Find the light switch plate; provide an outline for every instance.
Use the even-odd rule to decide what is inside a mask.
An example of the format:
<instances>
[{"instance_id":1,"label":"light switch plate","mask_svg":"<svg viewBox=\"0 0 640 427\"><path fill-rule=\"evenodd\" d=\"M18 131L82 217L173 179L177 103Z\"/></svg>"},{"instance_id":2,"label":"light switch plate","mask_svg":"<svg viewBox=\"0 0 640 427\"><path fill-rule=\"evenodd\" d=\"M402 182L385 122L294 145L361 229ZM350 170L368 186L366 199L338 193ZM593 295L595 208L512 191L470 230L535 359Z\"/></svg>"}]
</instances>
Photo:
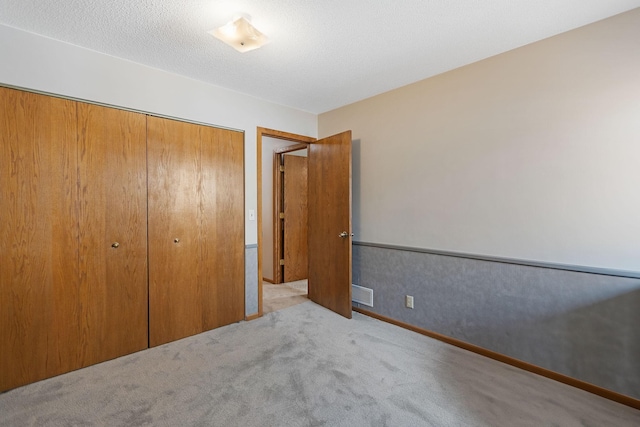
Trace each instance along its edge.
<instances>
[{"instance_id":1,"label":"light switch plate","mask_svg":"<svg viewBox=\"0 0 640 427\"><path fill-rule=\"evenodd\" d=\"M414 307L414 297L409 295L406 295L405 298L405 304L407 308L413 309Z\"/></svg>"}]
</instances>

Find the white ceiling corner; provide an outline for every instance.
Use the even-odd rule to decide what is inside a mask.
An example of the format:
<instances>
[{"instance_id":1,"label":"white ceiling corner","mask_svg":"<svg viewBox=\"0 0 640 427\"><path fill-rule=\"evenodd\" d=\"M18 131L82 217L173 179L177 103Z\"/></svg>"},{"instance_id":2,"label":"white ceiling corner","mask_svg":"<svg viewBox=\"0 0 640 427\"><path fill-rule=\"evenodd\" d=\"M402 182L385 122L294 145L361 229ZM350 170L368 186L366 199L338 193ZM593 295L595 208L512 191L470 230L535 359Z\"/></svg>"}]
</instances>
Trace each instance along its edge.
<instances>
[{"instance_id":1,"label":"white ceiling corner","mask_svg":"<svg viewBox=\"0 0 640 427\"><path fill-rule=\"evenodd\" d=\"M1 0L0 5L0 23L199 80L312 113L320 113L588 24L640 6L640 0L377 0L323 0L309 1L279 0L135 0ZM255 26L269 37L272 42L257 50L242 55L206 32L226 23L239 13L250 15Z\"/></svg>"}]
</instances>

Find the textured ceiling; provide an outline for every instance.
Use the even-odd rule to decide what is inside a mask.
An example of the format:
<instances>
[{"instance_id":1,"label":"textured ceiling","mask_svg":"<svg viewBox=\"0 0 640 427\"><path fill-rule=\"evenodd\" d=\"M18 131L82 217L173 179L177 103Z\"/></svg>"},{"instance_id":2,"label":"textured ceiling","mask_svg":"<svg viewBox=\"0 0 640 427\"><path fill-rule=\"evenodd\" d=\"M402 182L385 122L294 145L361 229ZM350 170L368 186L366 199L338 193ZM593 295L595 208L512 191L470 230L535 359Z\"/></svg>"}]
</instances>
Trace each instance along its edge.
<instances>
[{"instance_id":1,"label":"textured ceiling","mask_svg":"<svg viewBox=\"0 0 640 427\"><path fill-rule=\"evenodd\" d=\"M182 75L288 106L315 113L321 113L476 61L640 6L639 0L296 0L29 0L0 0L0 23ZM251 15L255 26L270 37L271 43L260 49L242 55L209 35L207 31L224 24L239 13Z\"/></svg>"}]
</instances>

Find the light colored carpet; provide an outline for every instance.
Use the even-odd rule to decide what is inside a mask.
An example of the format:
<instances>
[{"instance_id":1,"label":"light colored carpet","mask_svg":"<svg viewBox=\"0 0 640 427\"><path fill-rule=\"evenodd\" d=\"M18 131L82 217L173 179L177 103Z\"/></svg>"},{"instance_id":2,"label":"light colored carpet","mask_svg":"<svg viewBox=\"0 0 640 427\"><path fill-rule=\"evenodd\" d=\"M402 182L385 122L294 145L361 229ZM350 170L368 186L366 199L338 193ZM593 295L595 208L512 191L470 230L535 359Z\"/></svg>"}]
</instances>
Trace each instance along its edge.
<instances>
[{"instance_id":1,"label":"light colored carpet","mask_svg":"<svg viewBox=\"0 0 640 427\"><path fill-rule=\"evenodd\" d=\"M267 315L254 321L235 324L24 387L0 395L0 426L52 425L57 426L293 426L640 426L640 411L636 410L356 313L352 320L345 319L309 301Z\"/></svg>"},{"instance_id":2,"label":"light colored carpet","mask_svg":"<svg viewBox=\"0 0 640 427\"><path fill-rule=\"evenodd\" d=\"M308 280L303 280L281 284L272 284L267 282L263 282L263 312L264 314L279 310L308 301L308 284L307 286Z\"/></svg>"}]
</instances>

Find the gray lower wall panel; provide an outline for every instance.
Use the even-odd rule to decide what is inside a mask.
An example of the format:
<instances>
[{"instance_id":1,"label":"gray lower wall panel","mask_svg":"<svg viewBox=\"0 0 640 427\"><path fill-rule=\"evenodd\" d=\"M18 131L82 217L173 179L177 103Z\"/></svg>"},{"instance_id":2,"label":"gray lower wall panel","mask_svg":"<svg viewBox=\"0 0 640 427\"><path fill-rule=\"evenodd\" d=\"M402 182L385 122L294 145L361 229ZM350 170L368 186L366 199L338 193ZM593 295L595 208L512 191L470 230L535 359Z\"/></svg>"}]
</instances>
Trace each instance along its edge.
<instances>
[{"instance_id":1,"label":"gray lower wall panel","mask_svg":"<svg viewBox=\"0 0 640 427\"><path fill-rule=\"evenodd\" d=\"M479 346L635 398L640 399L640 279L619 277L535 267L377 247L355 245L353 249L353 283L374 289L374 307L361 307L382 315ZM414 295L415 309L404 308L404 295Z\"/></svg>"},{"instance_id":2,"label":"gray lower wall panel","mask_svg":"<svg viewBox=\"0 0 640 427\"><path fill-rule=\"evenodd\" d=\"M258 270L257 266L258 262L257 245L247 245L245 248L245 316L249 316L258 312Z\"/></svg>"}]
</instances>

